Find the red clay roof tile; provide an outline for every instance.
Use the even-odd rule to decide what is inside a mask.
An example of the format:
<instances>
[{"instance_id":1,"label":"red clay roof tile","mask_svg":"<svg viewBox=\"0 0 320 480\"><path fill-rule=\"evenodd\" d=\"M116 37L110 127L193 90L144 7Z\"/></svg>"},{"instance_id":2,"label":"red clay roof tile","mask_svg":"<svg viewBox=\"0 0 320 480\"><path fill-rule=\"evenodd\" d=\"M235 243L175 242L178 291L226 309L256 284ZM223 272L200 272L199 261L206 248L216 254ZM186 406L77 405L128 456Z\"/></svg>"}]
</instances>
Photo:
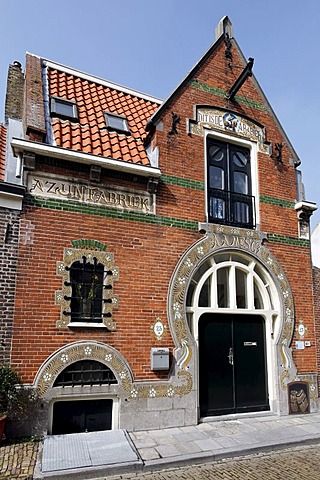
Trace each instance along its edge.
<instances>
[{"instance_id":1,"label":"red clay roof tile","mask_svg":"<svg viewBox=\"0 0 320 480\"><path fill-rule=\"evenodd\" d=\"M88 80L79 76L48 66L49 97L54 96L71 100L77 103L79 123L52 117L52 127L56 145L60 147L125 161L145 165L150 165L143 143L146 136L145 126L147 122L159 107L159 103L128 92L124 92L114 87ZM106 127L105 112L115 113L126 117L130 131L130 135L109 131Z\"/></svg>"}]
</instances>

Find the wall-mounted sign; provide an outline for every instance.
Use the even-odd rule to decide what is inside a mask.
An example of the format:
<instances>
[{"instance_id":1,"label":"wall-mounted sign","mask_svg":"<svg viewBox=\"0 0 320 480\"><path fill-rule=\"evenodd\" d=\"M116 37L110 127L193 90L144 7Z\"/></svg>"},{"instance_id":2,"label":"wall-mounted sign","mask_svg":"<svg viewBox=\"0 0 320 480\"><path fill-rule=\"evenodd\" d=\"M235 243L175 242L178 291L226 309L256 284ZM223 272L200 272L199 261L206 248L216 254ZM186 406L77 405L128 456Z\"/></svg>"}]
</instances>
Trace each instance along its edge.
<instances>
[{"instance_id":1,"label":"wall-mounted sign","mask_svg":"<svg viewBox=\"0 0 320 480\"><path fill-rule=\"evenodd\" d=\"M137 211L143 213L155 213L155 204L153 200L153 196L147 192L139 192L129 189L125 189L114 187L103 187L86 183L70 181L69 180L51 176L44 176L40 174L29 174L28 179L28 191L31 195L62 200L70 200L90 204L101 205L122 210Z\"/></svg>"},{"instance_id":2,"label":"wall-mounted sign","mask_svg":"<svg viewBox=\"0 0 320 480\"><path fill-rule=\"evenodd\" d=\"M296 340L295 345L296 350L303 350L305 347L304 341L297 341Z\"/></svg>"},{"instance_id":3,"label":"wall-mounted sign","mask_svg":"<svg viewBox=\"0 0 320 480\"><path fill-rule=\"evenodd\" d=\"M157 317L155 323L151 325L151 329L152 329L155 336L157 340L161 340L163 337L165 333L166 327L162 322L160 318L161 317Z\"/></svg>"},{"instance_id":4,"label":"wall-mounted sign","mask_svg":"<svg viewBox=\"0 0 320 480\"><path fill-rule=\"evenodd\" d=\"M305 336L308 330L308 329L304 324L302 320L301 319L297 327L296 326L296 330L301 340L302 339L305 337Z\"/></svg>"},{"instance_id":5,"label":"wall-mounted sign","mask_svg":"<svg viewBox=\"0 0 320 480\"><path fill-rule=\"evenodd\" d=\"M227 111L214 108L198 108L196 114L196 120L189 120L189 127L190 133L204 136L204 128L208 129L219 130L225 132L231 132L247 139L257 142L258 150L269 155L271 154L270 145L265 143L265 129L260 125L248 119Z\"/></svg>"}]
</instances>

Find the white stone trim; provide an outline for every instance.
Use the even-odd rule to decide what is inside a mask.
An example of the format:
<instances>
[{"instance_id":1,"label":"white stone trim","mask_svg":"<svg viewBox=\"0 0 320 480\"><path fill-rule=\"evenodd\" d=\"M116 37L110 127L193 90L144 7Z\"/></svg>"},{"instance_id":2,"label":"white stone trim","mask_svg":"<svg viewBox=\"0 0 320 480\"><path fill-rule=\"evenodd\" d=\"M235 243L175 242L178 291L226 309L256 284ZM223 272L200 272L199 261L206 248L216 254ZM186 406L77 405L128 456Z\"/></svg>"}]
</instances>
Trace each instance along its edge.
<instances>
[{"instance_id":1,"label":"white stone trim","mask_svg":"<svg viewBox=\"0 0 320 480\"><path fill-rule=\"evenodd\" d=\"M163 101L160 99L146 94L123 86L100 78L101 77L94 76L55 62L49 60L43 59L43 64L48 67L68 74L73 75L85 80L99 84L103 86L123 92L133 96L138 97L151 102L157 103L161 105Z\"/></svg>"},{"instance_id":2,"label":"white stone trim","mask_svg":"<svg viewBox=\"0 0 320 480\"><path fill-rule=\"evenodd\" d=\"M0 192L0 207L2 208L6 208L16 210L22 210L22 206L23 196L17 194L13 194L8 192Z\"/></svg>"},{"instance_id":3,"label":"white stone trim","mask_svg":"<svg viewBox=\"0 0 320 480\"><path fill-rule=\"evenodd\" d=\"M101 166L103 168L135 174L147 177L161 177L161 172L159 168L139 165L121 160L117 160L107 157L102 157L82 152L78 152L59 147L53 146L16 138L12 138L11 144L15 156L22 152L32 152L37 154L68 161L72 161L80 163L92 165L92 164Z\"/></svg>"},{"instance_id":4,"label":"white stone trim","mask_svg":"<svg viewBox=\"0 0 320 480\"><path fill-rule=\"evenodd\" d=\"M215 138L221 141L226 142L244 147L249 148L250 152L251 178L251 189L252 191L251 195L255 198L255 219L256 225L260 225L260 209L259 192L258 177L257 154L258 152L257 143L241 138L237 137L215 130L208 129L204 127L204 158L205 166L204 164L205 180L205 201L206 221L208 221L208 198L207 191L208 187L207 168L207 147L206 149L207 141L207 137Z\"/></svg>"}]
</instances>

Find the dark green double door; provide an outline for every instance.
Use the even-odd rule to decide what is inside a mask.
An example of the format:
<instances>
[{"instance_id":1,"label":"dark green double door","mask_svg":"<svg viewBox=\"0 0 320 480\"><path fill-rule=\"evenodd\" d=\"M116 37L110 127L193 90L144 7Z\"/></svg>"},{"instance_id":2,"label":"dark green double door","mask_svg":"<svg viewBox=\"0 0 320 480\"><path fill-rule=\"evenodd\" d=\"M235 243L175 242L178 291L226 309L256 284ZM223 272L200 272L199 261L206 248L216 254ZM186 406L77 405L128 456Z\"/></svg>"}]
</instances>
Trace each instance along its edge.
<instances>
[{"instance_id":1,"label":"dark green double door","mask_svg":"<svg viewBox=\"0 0 320 480\"><path fill-rule=\"evenodd\" d=\"M265 325L262 317L254 315L248 315L240 316L213 314L206 313L201 316L199 322L199 371L200 393L200 415L205 416L226 414L252 411L269 410L267 383L265 343Z\"/></svg>"}]
</instances>

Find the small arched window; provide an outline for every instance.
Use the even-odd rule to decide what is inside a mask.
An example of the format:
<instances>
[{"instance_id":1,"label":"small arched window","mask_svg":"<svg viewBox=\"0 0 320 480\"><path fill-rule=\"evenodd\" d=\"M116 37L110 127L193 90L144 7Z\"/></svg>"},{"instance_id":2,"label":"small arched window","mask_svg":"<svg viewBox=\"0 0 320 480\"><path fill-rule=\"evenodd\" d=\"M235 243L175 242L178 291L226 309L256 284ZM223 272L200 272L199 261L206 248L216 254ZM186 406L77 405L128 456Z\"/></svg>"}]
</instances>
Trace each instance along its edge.
<instances>
[{"instance_id":1,"label":"small arched window","mask_svg":"<svg viewBox=\"0 0 320 480\"><path fill-rule=\"evenodd\" d=\"M82 360L73 363L65 368L58 376L54 382L53 387L60 387L82 385L80 386L89 385L95 385L116 384L117 382L115 375L109 367L95 360Z\"/></svg>"},{"instance_id":2,"label":"small arched window","mask_svg":"<svg viewBox=\"0 0 320 480\"><path fill-rule=\"evenodd\" d=\"M73 242L75 248L65 247L63 262L57 262L57 274L62 276L62 290L55 291L55 303L61 306L60 318L57 322L57 328L74 327L92 327L102 328L106 327L111 331L116 330L116 324L113 320L113 311L118 305L118 298L113 291L114 282L119 278L118 267L114 266L113 254L106 251L106 246L96 241L83 239Z\"/></svg>"}]
</instances>

